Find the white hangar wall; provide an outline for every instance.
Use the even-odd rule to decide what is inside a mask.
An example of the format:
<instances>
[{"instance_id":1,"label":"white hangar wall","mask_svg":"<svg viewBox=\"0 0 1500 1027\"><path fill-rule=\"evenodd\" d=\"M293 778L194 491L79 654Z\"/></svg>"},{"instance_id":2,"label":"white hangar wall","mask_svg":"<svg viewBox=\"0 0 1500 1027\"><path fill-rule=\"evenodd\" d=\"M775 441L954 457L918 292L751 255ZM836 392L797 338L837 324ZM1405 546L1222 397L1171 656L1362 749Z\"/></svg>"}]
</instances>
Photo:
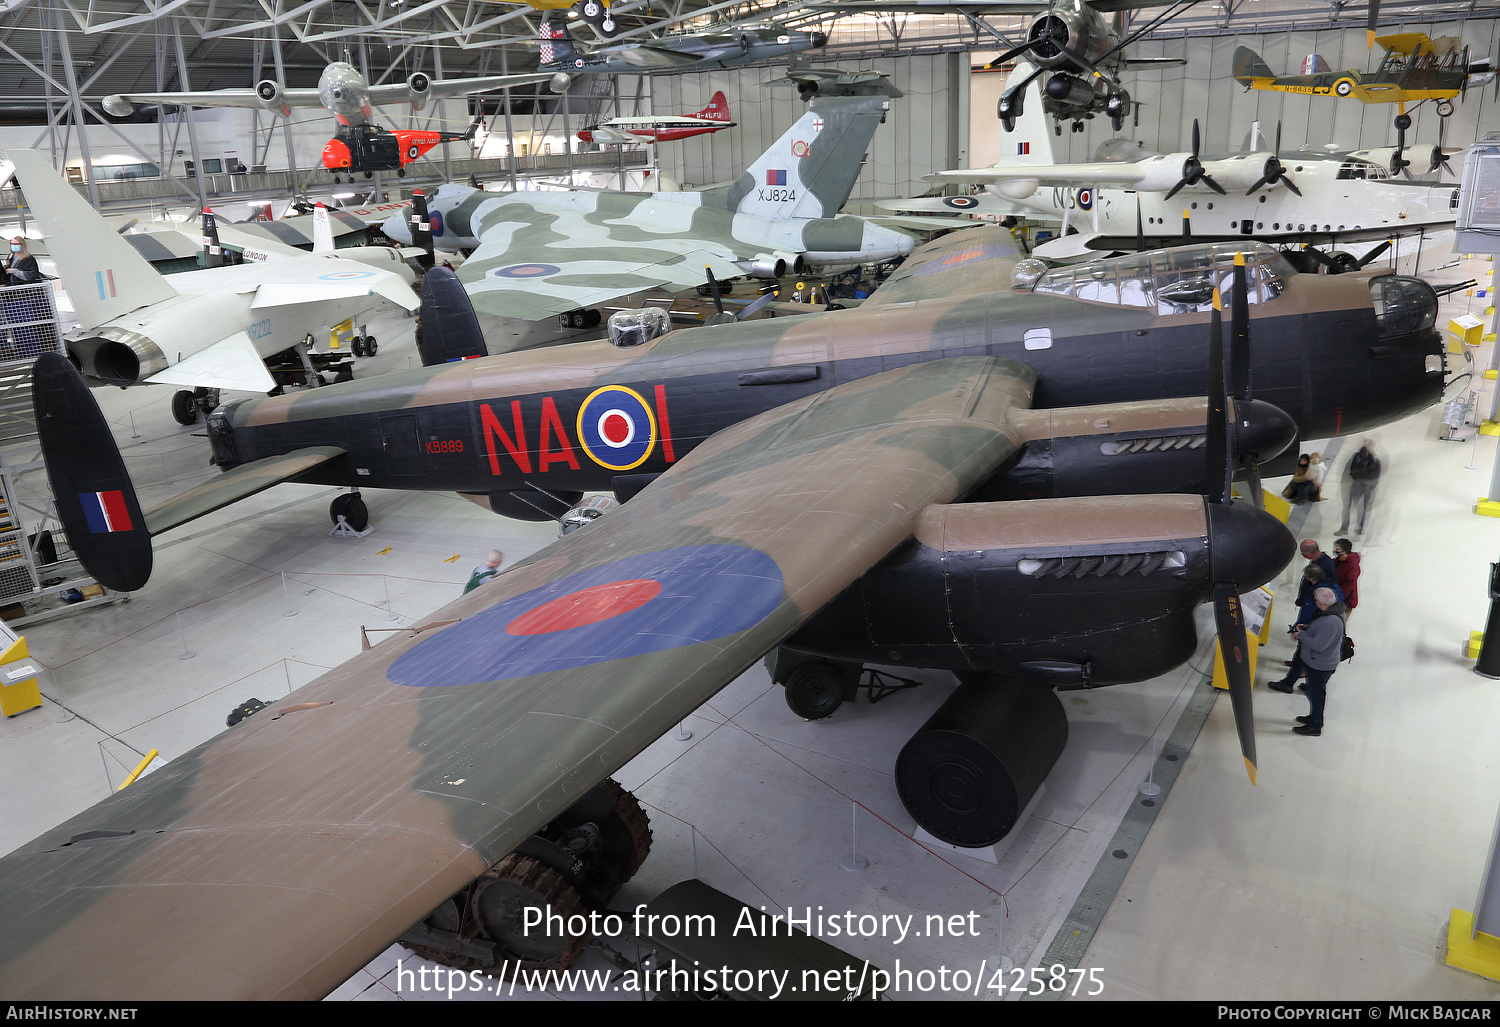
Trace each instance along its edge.
<instances>
[{"instance_id":1,"label":"white hangar wall","mask_svg":"<svg viewBox=\"0 0 1500 1027\"><path fill-rule=\"evenodd\" d=\"M854 188L850 202L908 194L914 183L923 191L922 175L967 163L968 90L963 85L968 75L969 57L965 52L814 65L817 70L873 70L886 73L904 96L894 99L887 122L878 128L868 153L868 160ZM651 77L651 112L658 114L687 114L704 107L715 90L724 90L737 128L657 147L660 170L688 186L732 180L806 111L793 84L785 78L784 65ZM621 98L634 95L622 79Z\"/></svg>"}]
</instances>

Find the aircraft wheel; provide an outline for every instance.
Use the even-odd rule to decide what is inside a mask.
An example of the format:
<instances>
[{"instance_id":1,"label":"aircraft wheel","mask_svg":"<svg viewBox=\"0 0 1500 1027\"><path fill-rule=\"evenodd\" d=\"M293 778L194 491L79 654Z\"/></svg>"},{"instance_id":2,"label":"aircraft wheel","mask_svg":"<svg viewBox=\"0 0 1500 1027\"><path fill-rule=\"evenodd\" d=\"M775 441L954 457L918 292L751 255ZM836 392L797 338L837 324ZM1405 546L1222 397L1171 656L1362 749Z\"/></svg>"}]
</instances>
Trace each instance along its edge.
<instances>
[{"instance_id":1,"label":"aircraft wheel","mask_svg":"<svg viewBox=\"0 0 1500 1027\"><path fill-rule=\"evenodd\" d=\"M519 960L525 969L566 969L578 958L587 943L587 935L573 936L565 932L555 936L524 928L525 909L529 907L548 908L566 921L573 916L587 916L587 911L578 894L560 874L536 860L512 852L480 877L473 895L471 911L483 934L493 944L500 959Z\"/></svg>"},{"instance_id":2,"label":"aircraft wheel","mask_svg":"<svg viewBox=\"0 0 1500 1027\"><path fill-rule=\"evenodd\" d=\"M173 394L171 401L171 411L174 418L180 425L191 425L197 423L198 413L194 395L191 391L179 390Z\"/></svg>"},{"instance_id":3,"label":"aircraft wheel","mask_svg":"<svg viewBox=\"0 0 1500 1027\"><path fill-rule=\"evenodd\" d=\"M367 179L371 179L373 176L373 172L369 171L365 171L363 176Z\"/></svg>"},{"instance_id":4,"label":"aircraft wheel","mask_svg":"<svg viewBox=\"0 0 1500 1027\"><path fill-rule=\"evenodd\" d=\"M368 525L368 513L366 505L358 493L340 494L332 501L329 511L331 521L336 525L340 516L344 517L345 522L355 531L363 531Z\"/></svg>"},{"instance_id":5,"label":"aircraft wheel","mask_svg":"<svg viewBox=\"0 0 1500 1027\"><path fill-rule=\"evenodd\" d=\"M585 19L592 22L598 19L603 11L603 7L599 0L584 0L579 7L580 14Z\"/></svg>"},{"instance_id":6,"label":"aircraft wheel","mask_svg":"<svg viewBox=\"0 0 1500 1027\"><path fill-rule=\"evenodd\" d=\"M1000 118L1003 129L1007 132L1013 132L1015 128L1015 118L1006 116Z\"/></svg>"},{"instance_id":7,"label":"aircraft wheel","mask_svg":"<svg viewBox=\"0 0 1500 1027\"><path fill-rule=\"evenodd\" d=\"M806 720L822 719L832 714L843 702L844 678L834 665L825 661L817 660L800 665L792 671L784 685L786 704L796 715Z\"/></svg>"},{"instance_id":8,"label":"aircraft wheel","mask_svg":"<svg viewBox=\"0 0 1500 1027\"><path fill-rule=\"evenodd\" d=\"M1440 117L1448 117L1452 115L1455 109L1450 100L1443 99L1436 104L1436 111Z\"/></svg>"},{"instance_id":9,"label":"aircraft wheel","mask_svg":"<svg viewBox=\"0 0 1500 1027\"><path fill-rule=\"evenodd\" d=\"M372 357L378 352L378 346L375 337L366 335L364 338L365 355Z\"/></svg>"},{"instance_id":10,"label":"aircraft wheel","mask_svg":"<svg viewBox=\"0 0 1500 1027\"><path fill-rule=\"evenodd\" d=\"M406 172L404 168L399 168L396 173L398 178L403 178L406 176Z\"/></svg>"},{"instance_id":11,"label":"aircraft wheel","mask_svg":"<svg viewBox=\"0 0 1500 1027\"><path fill-rule=\"evenodd\" d=\"M559 328L564 329L570 328L570 314L566 313L557 314L557 319Z\"/></svg>"},{"instance_id":12,"label":"aircraft wheel","mask_svg":"<svg viewBox=\"0 0 1500 1027\"><path fill-rule=\"evenodd\" d=\"M586 323L585 327L590 328L598 327L602 322L603 318L601 312L596 309L589 309L585 311L586 319Z\"/></svg>"},{"instance_id":13,"label":"aircraft wheel","mask_svg":"<svg viewBox=\"0 0 1500 1027\"><path fill-rule=\"evenodd\" d=\"M617 863L620 885L625 884L636 874L650 853L653 837L648 817L635 796L613 779L606 779L599 787L615 795L615 808L609 821L604 826L603 857Z\"/></svg>"},{"instance_id":14,"label":"aircraft wheel","mask_svg":"<svg viewBox=\"0 0 1500 1027\"><path fill-rule=\"evenodd\" d=\"M587 313L581 309L570 312L568 315L569 320L568 327L577 330L588 327L587 320Z\"/></svg>"},{"instance_id":15,"label":"aircraft wheel","mask_svg":"<svg viewBox=\"0 0 1500 1027\"><path fill-rule=\"evenodd\" d=\"M1111 122L1112 128L1115 132L1119 132L1122 130L1124 122L1124 116L1123 115L1116 115L1111 117Z\"/></svg>"},{"instance_id":16,"label":"aircraft wheel","mask_svg":"<svg viewBox=\"0 0 1500 1027\"><path fill-rule=\"evenodd\" d=\"M354 336L351 341L351 346L353 354L357 357L362 357L366 356L365 341L363 337L359 336Z\"/></svg>"},{"instance_id":17,"label":"aircraft wheel","mask_svg":"<svg viewBox=\"0 0 1500 1027\"><path fill-rule=\"evenodd\" d=\"M335 375L334 382L335 384L354 380L354 376L353 369L351 365L346 364L338 369Z\"/></svg>"},{"instance_id":18,"label":"aircraft wheel","mask_svg":"<svg viewBox=\"0 0 1500 1027\"><path fill-rule=\"evenodd\" d=\"M1054 135L1061 137L1062 131L1060 122L1054 122Z\"/></svg>"},{"instance_id":19,"label":"aircraft wheel","mask_svg":"<svg viewBox=\"0 0 1500 1027\"><path fill-rule=\"evenodd\" d=\"M612 15L606 12L605 16L599 24L599 28L603 35L607 37L613 37L618 33L619 27L617 22Z\"/></svg>"},{"instance_id":20,"label":"aircraft wheel","mask_svg":"<svg viewBox=\"0 0 1500 1027\"><path fill-rule=\"evenodd\" d=\"M1395 127L1399 130L1403 132L1410 129L1412 124L1412 120L1410 116L1404 113L1398 115L1394 120Z\"/></svg>"}]
</instances>

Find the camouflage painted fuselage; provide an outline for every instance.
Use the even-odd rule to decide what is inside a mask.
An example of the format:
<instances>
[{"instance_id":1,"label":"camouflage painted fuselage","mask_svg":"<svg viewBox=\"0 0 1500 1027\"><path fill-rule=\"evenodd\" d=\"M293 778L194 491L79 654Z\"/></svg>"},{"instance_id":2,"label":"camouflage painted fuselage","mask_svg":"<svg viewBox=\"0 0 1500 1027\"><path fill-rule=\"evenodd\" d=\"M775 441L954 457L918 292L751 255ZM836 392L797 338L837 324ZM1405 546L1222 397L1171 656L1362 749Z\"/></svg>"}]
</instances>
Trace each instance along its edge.
<instances>
[{"instance_id":1,"label":"camouflage painted fuselage","mask_svg":"<svg viewBox=\"0 0 1500 1027\"><path fill-rule=\"evenodd\" d=\"M1038 409L1206 395L1208 314L1159 315L1154 309L1121 307L1008 289L1010 260L990 258L982 232L924 248L863 307L809 316L676 331L636 349L618 349L602 340L385 375L297 395L228 404L209 423L217 460L225 467L309 446L336 445L348 454L300 480L343 485L490 493L537 487L563 492L620 488L622 476L659 474L716 431L802 396L910 363L963 355L996 355L1028 364L1039 376L1032 405ZM1368 275L1291 276L1275 300L1250 305L1253 396L1278 406L1295 420L1304 439L1368 430L1421 409L1438 399L1442 385L1441 339L1430 327L1397 335L1379 330ZM945 296L926 298L934 275L946 275ZM1043 349L1033 330L1051 330Z\"/></svg>"}]
</instances>

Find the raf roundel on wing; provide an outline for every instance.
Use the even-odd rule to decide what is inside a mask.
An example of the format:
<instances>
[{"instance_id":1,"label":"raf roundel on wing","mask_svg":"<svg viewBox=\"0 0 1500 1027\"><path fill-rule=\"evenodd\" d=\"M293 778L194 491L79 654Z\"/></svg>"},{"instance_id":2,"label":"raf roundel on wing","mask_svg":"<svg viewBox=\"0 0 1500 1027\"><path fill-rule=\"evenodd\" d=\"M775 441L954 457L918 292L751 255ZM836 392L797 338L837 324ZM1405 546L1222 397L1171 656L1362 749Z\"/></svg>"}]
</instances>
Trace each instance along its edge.
<instances>
[{"instance_id":1,"label":"raf roundel on wing","mask_svg":"<svg viewBox=\"0 0 1500 1027\"><path fill-rule=\"evenodd\" d=\"M416 645L393 662L386 675L395 684L417 687L441 687L501 680L584 667L597 663L683 647L743 632L772 614L784 597L784 581L775 560L758 550L731 544L682 546L629 557L573 574L490 607Z\"/></svg>"}]
</instances>

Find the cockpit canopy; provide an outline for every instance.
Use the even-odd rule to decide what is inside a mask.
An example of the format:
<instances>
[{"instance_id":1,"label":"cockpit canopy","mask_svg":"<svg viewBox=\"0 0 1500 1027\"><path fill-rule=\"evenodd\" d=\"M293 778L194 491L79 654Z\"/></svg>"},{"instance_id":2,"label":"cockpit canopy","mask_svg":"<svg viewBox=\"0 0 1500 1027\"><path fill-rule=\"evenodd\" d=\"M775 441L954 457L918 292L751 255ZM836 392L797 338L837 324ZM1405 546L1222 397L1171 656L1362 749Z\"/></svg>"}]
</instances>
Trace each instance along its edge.
<instances>
[{"instance_id":1,"label":"cockpit canopy","mask_svg":"<svg viewBox=\"0 0 1500 1027\"><path fill-rule=\"evenodd\" d=\"M668 313L658 307L643 307L645 308L620 310L611 315L607 323L608 340L616 347L629 348L641 345L670 332L671 326Z\"/></svg>"},{"instance_id":2,"label":"cockpit canopy","mask_svg":"<svg viewBox=\"0 0 1500 1027\"><path fill-rule=\"evenodd\" d=\"M1159 314L1169 315L1210 309L1215 285L1221 290L1226 308L1233 288L1233 267L1236 254L1243 252L1247 269L1248 303L1268 302L1280 295L1294 269L1276 250L1263 243L1251 241L1244 243L1219 243L1194 245L1134 254L1057 268L1040 277L1031 291L1115 305L1156 309Z\"/></svg>"}]
</instances>

